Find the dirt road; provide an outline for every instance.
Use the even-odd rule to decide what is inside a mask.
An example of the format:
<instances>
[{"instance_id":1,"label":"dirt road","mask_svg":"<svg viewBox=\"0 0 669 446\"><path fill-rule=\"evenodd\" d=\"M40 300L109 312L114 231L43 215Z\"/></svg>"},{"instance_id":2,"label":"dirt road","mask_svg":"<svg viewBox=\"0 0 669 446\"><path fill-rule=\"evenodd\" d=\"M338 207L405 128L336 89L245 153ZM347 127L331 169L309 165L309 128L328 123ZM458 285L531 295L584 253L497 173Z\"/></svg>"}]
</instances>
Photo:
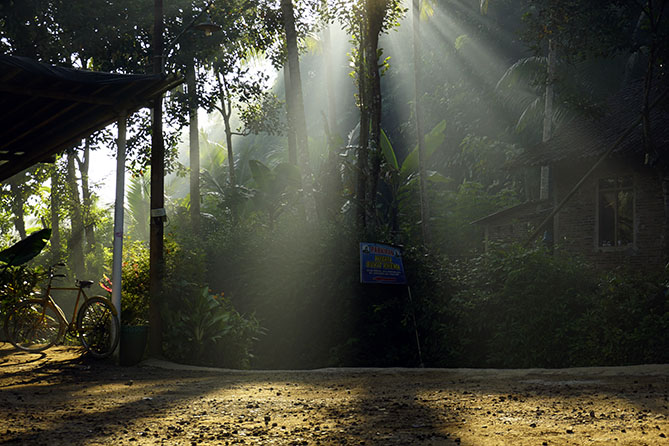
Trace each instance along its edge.
<instances>
[{"instance_id":1,"label":"dirt road","mask_svg":"<svg viewBox=\"0 0 669 446\"><path fill-rule=\"evenodd\" d=\"M578 445L669 445L669 365L554 370L376 369L329 369L310 371L231 371L192 369L151 360L133 368L84 359L76 348L54 347L42 355L18 353L5 344L0 346L0 444L33 445L190 445L205 444L234 445Z\"/></svg>"}]
</instances>

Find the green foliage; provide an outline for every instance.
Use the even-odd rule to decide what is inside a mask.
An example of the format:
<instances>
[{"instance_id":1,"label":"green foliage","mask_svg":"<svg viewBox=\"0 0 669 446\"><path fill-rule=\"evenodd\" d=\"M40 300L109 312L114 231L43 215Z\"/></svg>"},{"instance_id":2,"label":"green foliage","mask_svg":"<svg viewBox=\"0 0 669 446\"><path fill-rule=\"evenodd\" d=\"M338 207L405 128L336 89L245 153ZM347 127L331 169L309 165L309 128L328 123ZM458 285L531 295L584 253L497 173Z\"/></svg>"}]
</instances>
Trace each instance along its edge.
<instances>
[{"instance_id":1,"label":"green foliage","mask_svg":"<svg viewBox=\"0 0 669 446\"><path fill-rule=\"evenodd\" d=\"M51 229L47 228L33 233L24 239L9 247L0 252L0 262L8 266L18 266L24 264L38 255L45 247L51 235Z\"/></svg>"},{"instance_id":2,"label":"green foliage","mask_svg":"<svg viewBox=\"0 0 669 446\"><path fill-rule=\"evenodd\" d=\"M149 297L149 254L148 243L141 241L132 241L128 239L124 242L122 270L121 321L122 325L146 325L148 321Z\"/></svg>"},{"instance_id":3,"label":"green foliage","mask_svg":"<svg viewBox=\"0 0 669 446\"><path fill-rule=\"evenodd\" d=\"M294 165L287 163L281 163L271 169L259 161L252 159L249 163L250 168L256 187L253 193L252 200L258 208L267 213L269 220L270 226L273 226L275 220L286 206L290 202L295 200L297 192L301 185L301 177L300 170Z\"/></svg>"},{"instance_id":4,"label":"green foliage","mask_svg":"<svg viewBox=\"0 0 669 446\"><path fill-rule=\"evenodd\" d=\"M443 120L435 126L425 135L424 150L426 159L429 159L441 146L445 140L444 132L446 128L447 124L445 120ZM418 171L418 151L416 146L404 160L400 169L403 175L407 176Z\"/></svg>"},{"instance_id":5,"label":"green foliage","mask_svg":"<svg viewBox=\"0 0 669 446\"><path fill-rule=\"evenodd\" d=\"M177 360L209 365L239 368L250 368L251 352L252 344L263 331L255 317L243 318L222 295L212 295L208 288L204 287L200 291L171 300L170 309L163 312L165 323L167 327L165 335L166 350L168 357Z\"/></svg>"},{"instance_id":6,"label":"green foliage","mask_svg":"<svg viewBox=\"0 0 669 446\"><path fill-rule=\"evenodd\" d=\"M460 366L493 367L557 367L635 364L645 362L666 362L668 358L669 338L666 331L669 315L666 278L647 276L643 278L623 272L615 272L603 275L577 259L553 255L541 248L527 249L507 246L468 261L456 262L453 272L454 279L459 285L458 291L448 307L456 322L452 328L459 342L455 359Z\"/></svg>"},{"instance_id":7,"label":"green foliage","mask_svg":"<svg viewBox=\"0 0 669 446\"><path fill-rule=\"evenodd\" d=\"M616 364L665 363L669 360L669 285L669 279L666 273L632 273L621 271L612 271L602 275L599 279L595 305L588 317L588 324L582 349L578 351L581 360L590 359L593 363L604 364Z\"/></svg>"},{"instance_id":8,"label":"green foliage","mask_svg":"<svg viewBox=\"0 0 669 446\"><path fill-rule=\"evenodd\" d=\"M599 57L617 52L631 43L628 39L631 25L637 21L644 6L644 2L629 2L625 0L612 0L602 3L585 0L565 0L558 2L547 0L536 0L527 5L523 16L524 26L522 34L523 39L537 52L543 49L548 39L556 40L564 53L560 55L571 60L581 60L586 57Z\"/></svg>"},{"instance_id":9,"label":"green foliage","mask_svg":"<svg viewBox=\"0 0 669 446\"><path fill-rule=\"evenodd\" d=\"M0 315L4 315L6 310L21 300L29 298L36 294L38 285L46 275L46 271L39 267L31 268L25 265L20 266L5 268L0 272Z\"/></svg>"},{"instance_id":10,"label":"green foliage","mask_svg":"<svg viewBox=\"0 0 669 446\"><path fill-rule=\"evenodd\" d=\"M384 87L357 98L368 110L383 102L383 132L373 129L384 158L374 215L380 223L363 235L349 225L341 204L355 192L355 175L362 170L351 159L338 161L337 145L329 141L327 170L332 186L315 185L320 215L307 222L298 169L285 162L285 148L278 138L261 138L257 132L280 133L285 123L277 116L283 105L269 89L267 74L255 73L240 61L265 50L276 66L285 59L285 47L277 32L282 18L274 3L233 1L211 3L209 13L226 30L208 39L184 32L166 59L167 73L195 65L199 107L223 111L228 132L254 133L246 147L235 143L235 184L228 184L227 144L212 142L202 155L203 184L202 233L190 233L185 206L170 212L163 303L167 355L177 360L234 367L315 367L331 365L417 365L415 330L420 338L425 364L443 366L557 366L668 361L667 277L638 277L618 271L603 275L582 262L536 249L504 248L467 260L451 261L476 254L481 248L481 229L470 222L532 195L527 183L500 167L540 135L542 111L546 71L541 57L525 58L527 49L505 35L521 35L542 56L549 37L557 44L560 60L578 62L592 55L609 55L624 51L649 53L654 40L659 59L666 60L666 26L651 34L640 10L648 6L615 0L606 5L581 0L513 2L487 3L422 2L421 16L431 16L434 26L423 28L420 91L424 108L425 148L434 248L430 256L413 247L420 245L417 160L407 79L413 79L408 26L397 27L405 11L400 1L321 2L326 18L341 21L352 39L351 57L359 81L383 65ZM9 53L114 72L141 72L148 64L152 22L146 1L119 5L93 0L84 9L76 3L10 2L0 7L0 46ZM412 288L413 304L403 288L358 284L358 244L359 240L405 242L405 266ZM24 231L23 214L48 221L46 175L37 171L26 175L23 184L2 185L0 201L7 211L0 215L2 239ZM123 268L123 323L144 323L148 317L149 251L143 242L126 243ZM596 72L584 64L569 64L569 71L557 70L556 105L584 110L592 85L609 94L626 64L616 61L617 74L598 61ZM319 126L324 94L322 56L337 60L335 53L302 57L306 97L317 98L307 106L309 132ZM145 111L131 116L128 146L132 168L143 172L149 163L150 115ZM134 179L128 198L129 231L134 238L148 240L147 186ZM9 268L2 279L3 304L32 293L38 278L27 268ZM167 147L173 147L185 122L187 95L176 91L167 100ZM166 43L200 12L188 1L165 4ZM53 186L52 195L60 195L60 252L68 252L74 187ZM351 85L338 103L339 132L359 120ZM295 4L299 36L309 34L315 4L299 2ZM113 238L107 233L86 256L91 270L109 261L109 252L98 243ZM386 50L364 46L396 27L399 40L381 42ZM95 27L81 28L82 18L102 10ZM89 209L97 228L112 226ZM482 21L476 7L490 14ZM517 61L507 72L506 61ZM318 153L309 160L318 166ZM174 166L172 149L167 164ZM524 30L518 30L524 12Z\"/></svg>"},{"instance_id":11,"label":"green foliage","mask_svg":"<svg viewBox=\"0 0 669 446\"><path fill-rule=\"evenodd\" d=\"M184 362L236 368L250 368L253 344L263 331L255 317L240 315L228 300L223 298L223 293L213 294L204 283L206 268L203 255L205 243L198 237L185 231L178 234L170 233L165 244L166 279L163 285L164 297L161 307L164 331L164 348L166 356L171 359ZM147 242L129 240L124 244L122 310L122 324L127 325L142 325L148 323L149 291L149 251Z\"/></svg>"},{"instance_id":12,"label":"green foliage","mask_svg":"<svg viewBox=\"0 0 669 446\"><path fill-rule=\"evenodd\" d=\"M132 175L129 180L127 188L126 197L125 215L126 223L126 231L133 239L149 241L150 199L150 176L147 172L143 174Z\"/></svg>"},{"instance_id":13,"label":"green foliage","mask_svg":"<svg viewBox=\"0 0 669 446\"><path fill-rule=\"evenodd\" d=\"M213 289L225 289L235 307L245 314L255 314L268 334L258 340L254 365L261 368L310 368L331 366L380 365L419 365L409 301L405 287L359 284L359 242L364 237L389 240L388 235L380 234L363 236L350 227L340 224L309 225L297 214L283 214L273 229L252 222L216 231L209 240L206 258L210 275L208 281ZM443 335L443 324L439 321L443 300L449 295L440 279L441 260L424 256L416 250L410 250L404 255L410 274L421 340L430 345L431 356L425 362L438 363L442 344L435 337Z\"/></svg>"}]
</instances>

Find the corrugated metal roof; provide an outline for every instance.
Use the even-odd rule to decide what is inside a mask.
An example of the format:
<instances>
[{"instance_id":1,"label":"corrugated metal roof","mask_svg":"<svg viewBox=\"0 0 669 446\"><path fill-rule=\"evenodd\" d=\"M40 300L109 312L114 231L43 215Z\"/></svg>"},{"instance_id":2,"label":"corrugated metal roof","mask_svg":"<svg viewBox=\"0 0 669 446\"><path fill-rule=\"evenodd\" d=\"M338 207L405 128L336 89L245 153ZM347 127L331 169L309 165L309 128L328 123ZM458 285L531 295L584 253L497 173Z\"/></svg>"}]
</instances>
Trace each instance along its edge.
<instances>
[{"instance_id":1,"label":"corrugated metal roof","mask_svg":"<svg viewBox=\"0 0 669 446\"><path fill-rule=\"evenodd\" d=\"M23 57L0 55L0 153L0 182L38 162L48 160L52 155L77 144L81 139L114 122L125 113L131 113L148 105L153 98L181 83L182 79L160 75L134 75L93 72L43 64Z\"/></svg>"}]
</instances>

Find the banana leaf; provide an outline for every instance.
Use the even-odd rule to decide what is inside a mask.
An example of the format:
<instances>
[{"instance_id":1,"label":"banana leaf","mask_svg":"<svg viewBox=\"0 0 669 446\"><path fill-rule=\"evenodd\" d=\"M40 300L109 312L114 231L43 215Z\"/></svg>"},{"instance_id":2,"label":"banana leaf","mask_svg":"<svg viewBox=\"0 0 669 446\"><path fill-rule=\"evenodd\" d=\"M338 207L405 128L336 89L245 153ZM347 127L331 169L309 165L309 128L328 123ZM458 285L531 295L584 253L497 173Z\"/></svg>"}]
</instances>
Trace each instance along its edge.
<instances>
[{"instance_id":1,"label":"banana leaf","mask_svg":"<svg viewBox=\"0 0 669 446\"><path fill-rule=\"evenodd\" d=\"M51 228L45 228L32 234L8 248L0 252L0 263L4 264L5 268L11 266L18 266L27 262L39 254L46 245L51 236Z\"/></svg>"}]
</instances>

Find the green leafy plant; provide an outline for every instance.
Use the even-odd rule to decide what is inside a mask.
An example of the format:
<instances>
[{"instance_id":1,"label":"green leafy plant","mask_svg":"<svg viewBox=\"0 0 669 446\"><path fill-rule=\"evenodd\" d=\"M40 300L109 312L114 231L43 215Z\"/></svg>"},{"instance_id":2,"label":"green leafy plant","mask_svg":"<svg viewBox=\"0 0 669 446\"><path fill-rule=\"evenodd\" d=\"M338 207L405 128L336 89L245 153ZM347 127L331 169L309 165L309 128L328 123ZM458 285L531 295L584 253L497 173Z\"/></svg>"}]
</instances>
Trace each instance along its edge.
<instances>
[{"instance_id":1,"label":"green leafy plant","mask_svg":"<svg viewBox=\"0 0 669 446\"><path fill-rule=\"evenodd\" d=\"M490 367L561 367L603 365L620 365L669 361L669 338L669 303L666 274L647 274L641 276L620 270L606 273L595 270L582 260L564 255L558 251L552 254L539 247L529 249L516 246L506 246L469 260L455 263L452 272L458 291L450 302L448 311L454 319L452 340L457 340L456 362L462 366Z\"/></svg>"},{"instance_id":2,"label":"green leafy plant","mask_svg":"<svg viewBox=\"0 0 669 446\"><path fill-rule=\"evenodd\" d=\"M123 253L122 272L121 319L123 325L148 325L149 293L149 250L146 242L136 241L130 241L125 244L125 248Z\"/></svg>"},{"instance_id":3,"label":"green leafy plant","mask_svg":"<svg viewBox=\"0 0 669 446\"><path fill-rule=\"evenodd\" d=\"M7 248L0 252L0 263L4 264L5 268L11 266L18 266L26 263L38 255L43 250L51 236L51 228L46 228L31 234L24 239Z\"/></svg>"},{"instance_id":4,"label":"green leafy plant","mask_svg":"<svg viewBox=\"0 0 669 446\"><path fill-rule=\"evenodd\" d=\"M34 268L30 268L25 265L7 268L0 273L0 308L5 309L13 305L22 299L26 299L36 294L39 284L45 276L45 272L41 267Z\"/></svg>"},{"instance_id":5,"label":"green leafy plant","mask_svg":"<svg viewBox=\"0 0 669 446\"><path fill-rule=\"evenodd\" d=\"M204 287L199 292L172 302L178 306L162 313L166 327L166 354L176 360L203 364L241 368L250 368L252 342L263 332L255 317L243 318L222 295L211 294L208 288Z\"/></svg>"}]
</instances>

